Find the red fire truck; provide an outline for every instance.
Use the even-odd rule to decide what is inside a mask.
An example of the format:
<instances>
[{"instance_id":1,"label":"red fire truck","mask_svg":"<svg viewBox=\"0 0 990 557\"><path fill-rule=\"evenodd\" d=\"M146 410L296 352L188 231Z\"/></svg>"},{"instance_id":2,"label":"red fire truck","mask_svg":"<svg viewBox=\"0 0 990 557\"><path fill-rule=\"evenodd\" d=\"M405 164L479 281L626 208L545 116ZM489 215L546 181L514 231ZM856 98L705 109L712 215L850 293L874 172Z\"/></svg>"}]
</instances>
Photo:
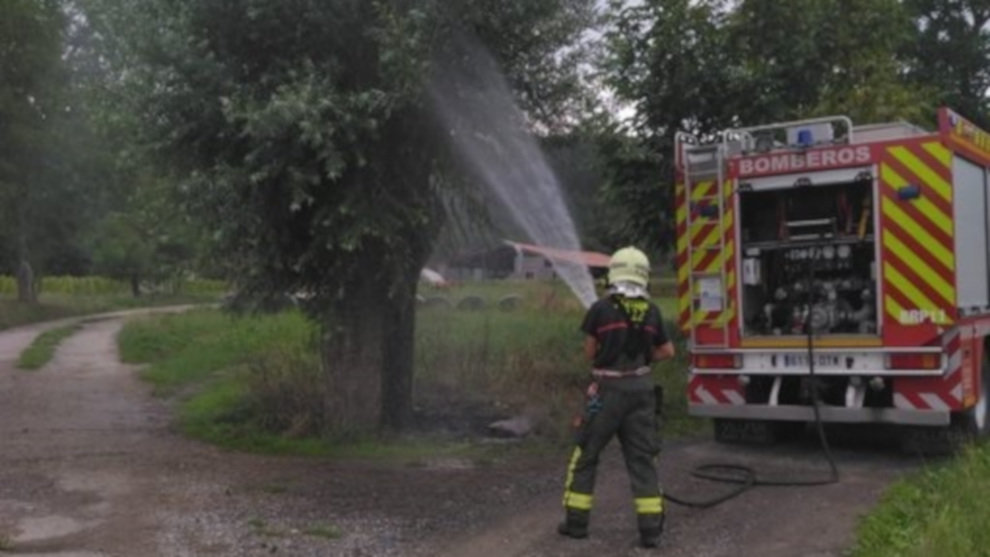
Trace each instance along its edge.
<instances>
[{"instance_id":1,"label":"red fire truck","mask_svg":"<svg viewBox=\"0 0 990 557\"><path fill-rule=\"evenodd\" d=\"M954 433L983 434L988 430L990 304L988 172L990 165L990 135L950 109L940 109L937 133L904 123L855 126L848 117L831 117L728 130L708 142L684 133L676 138L676 211L679 323L688 338L691 361L688 394L691 415L713 417L718 440L744 439L815 419L814 399L823 422L902 424L907 440Z\"/></svg>"}]
</instances>

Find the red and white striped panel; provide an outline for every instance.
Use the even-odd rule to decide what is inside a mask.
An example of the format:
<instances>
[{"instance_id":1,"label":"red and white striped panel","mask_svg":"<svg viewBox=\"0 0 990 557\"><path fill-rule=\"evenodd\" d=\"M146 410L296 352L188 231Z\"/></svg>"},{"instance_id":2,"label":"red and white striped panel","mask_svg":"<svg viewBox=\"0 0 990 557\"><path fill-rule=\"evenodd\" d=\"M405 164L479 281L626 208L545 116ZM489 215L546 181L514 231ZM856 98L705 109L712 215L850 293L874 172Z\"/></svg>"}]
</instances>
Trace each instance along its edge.
<instances>
[{"instance_id":1,"label":"red and white striped panel","mask_svg":"<svg viewBox=\"0 0 990 557\"><path fill-rule=\"evenodd\" d=\"M745 404L745 394L736 376L694 375L690 379L688 387L689 403L696 404L739 405Z\"/></svg>"},{"instance_id":2,"label":"red and white striped panel","mask_svg":"<svg viewBox=\"0 0 990 557\"><path fill-rule=\"evenodd\" d=\"M964 399L961 341L958 327L953 329L943 335L942 345L947 361L944 375L936 377L898 378L894 379L894 406L899 409L928 410L960 410Z\"/></svg>"}]
</instances>

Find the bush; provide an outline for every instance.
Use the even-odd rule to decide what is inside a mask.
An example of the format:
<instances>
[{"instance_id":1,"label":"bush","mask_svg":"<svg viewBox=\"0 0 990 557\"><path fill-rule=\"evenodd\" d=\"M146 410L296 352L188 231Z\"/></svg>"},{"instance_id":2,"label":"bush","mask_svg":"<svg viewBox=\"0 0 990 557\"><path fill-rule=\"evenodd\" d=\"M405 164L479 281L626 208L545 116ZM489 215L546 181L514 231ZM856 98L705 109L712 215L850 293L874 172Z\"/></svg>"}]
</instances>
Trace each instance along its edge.
<instances>
[{"instance_id":1,"label":"bush","mask_svg":"<svg viewBox=\"0 0 990 557\"><path fill-rule=\"evenodd\" d=\"M290 438L317 437L324 433L325 415L325 383L317 354L312 351L302 352L289 352L276 347L249 366L245 382L246 391L244 399L244 407L257 427L263 431L273 433Z\"/></svg>"}]
</instances>

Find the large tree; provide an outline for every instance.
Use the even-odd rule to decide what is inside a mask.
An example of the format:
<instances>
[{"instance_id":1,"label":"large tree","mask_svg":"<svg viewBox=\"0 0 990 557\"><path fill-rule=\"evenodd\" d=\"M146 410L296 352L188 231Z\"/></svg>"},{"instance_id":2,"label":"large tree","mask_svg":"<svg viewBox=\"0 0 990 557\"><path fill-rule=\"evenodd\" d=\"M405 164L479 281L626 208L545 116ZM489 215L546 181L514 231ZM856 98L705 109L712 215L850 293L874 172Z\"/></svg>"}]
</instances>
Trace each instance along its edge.
<instances>
[{"instance_id":1,"label":"large tree","mask_svg":"<svg viewBox=\"0 0 990 557\"><path fill-rule=\"evenodd\" d=\"M907 65L898 56L914 38L910 15L898 0L749 0L733 3L718 0L645 0L640 3L611 2L612 23L604 69L616 96L634 109L628 125L620 127L606 144L611 178L604 190L605 198L630 216L620 231L632 241L669 247L673 228L668 210L671 200L673 137L678 130L704 135L731 127L843 113L860 123L906 119L916 121L931 114L931 87L907 82Z\"/></svg>"},{"instance_id":2,"label":"large tree","mask_svg":"<svg viewBox=\"0 0 990 557\"><path fill-rule=\"evenodd\" d=\"M62 59L65 17L57 0L11 0L0 3L0 147L0 241L13 258L8 264L18 275L18 299L29 302L36 302L35 269L47 250L52 251L70 239L78 213L71 210L79 198L70 167L69 128L72 118L66 101L67 75Z\"/></svg>"},{"instance_id":3,"label":"large tree","mask_svg":"<svg viewBox=\"0 0 990 557\"><path fill-rule=\"evenodd\" d=\"M437 62L463 63L455 37L472 36L491 47L536 123L551 127L569 111L556 101L574 82L565 56L553 55L575 40L592 2L581 0L479 0L451 3L435 0L231 0L213 3L196 0L91 0L86 3L91 21L101 30L120 85L140 121L144 138L185 193L189 210L212 227L220 255L230 266L242 297L262 300L300 292L310 299L306 309L324 325L323 362L328 383L327 418L331 430L374 429L381 425L400 427L411 413L414 298L417 279L442 223L444 190L450 182L447 163L447 135L433 116L427 88Z\"/></svg>"}]
</instances>

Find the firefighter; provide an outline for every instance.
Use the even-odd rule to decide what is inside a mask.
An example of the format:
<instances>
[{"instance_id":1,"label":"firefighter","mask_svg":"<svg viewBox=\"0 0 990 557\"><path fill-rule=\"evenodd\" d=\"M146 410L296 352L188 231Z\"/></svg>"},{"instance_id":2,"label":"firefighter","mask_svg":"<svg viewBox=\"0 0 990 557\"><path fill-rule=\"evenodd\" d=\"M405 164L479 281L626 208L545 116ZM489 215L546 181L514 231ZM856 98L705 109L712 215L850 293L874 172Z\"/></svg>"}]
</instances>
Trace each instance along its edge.
<instances>
[{"instance_id":1,"label":"firefighter","mask_svg":"<svg viewBox=\"0 0 990 557\"><path fill-rule=\"evenodd\" d=\"M641 545L656 548L664 522L663 505L655 463L659 450L656 410L658 403L649 367L652 362L673 357L675 350L664 330L660 311L647 297L649 262L645 254L632 246L615 251L609 262L607 296L595 302L586 313L580 329L585 333L584 352L593 367L591 382L588 388L584 415L578 428L576 443L566 475L564 496L565 520L558 528L559 534L578 539L587 537L596 471L600 453L614 436L618 437L631 482Z\"/></svg>"}]
</instances>

